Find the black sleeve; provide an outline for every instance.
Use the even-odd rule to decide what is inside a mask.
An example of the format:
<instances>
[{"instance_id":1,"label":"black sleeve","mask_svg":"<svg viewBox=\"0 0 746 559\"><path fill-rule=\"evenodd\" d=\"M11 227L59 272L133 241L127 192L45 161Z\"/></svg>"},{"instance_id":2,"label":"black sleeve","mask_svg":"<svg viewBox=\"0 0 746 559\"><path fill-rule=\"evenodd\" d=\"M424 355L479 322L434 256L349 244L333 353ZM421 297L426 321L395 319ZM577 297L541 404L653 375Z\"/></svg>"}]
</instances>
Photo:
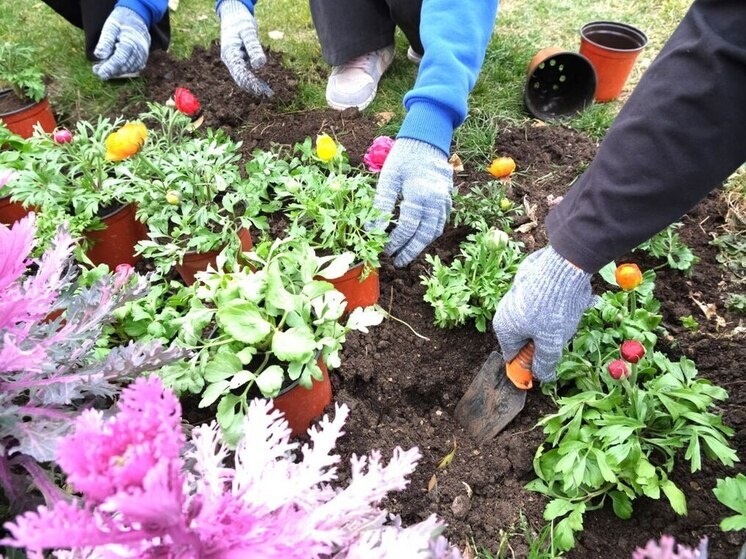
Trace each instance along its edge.
<instances>
[{"instance_id":1,"label":"black sleeve","mask_svg":"<svg viewBox=\"0 0 746 559\"><path fill-rule=\"evenodd\" d=\"M560 204L548 215L546 223L550 244L566 259L589 272L596 272L607 263L622 255L681 217L746 161L746 2L742 0L696 0L676 30L641 80L610 128L592 164L573 186Z\"/></svg>"}]
</instances>

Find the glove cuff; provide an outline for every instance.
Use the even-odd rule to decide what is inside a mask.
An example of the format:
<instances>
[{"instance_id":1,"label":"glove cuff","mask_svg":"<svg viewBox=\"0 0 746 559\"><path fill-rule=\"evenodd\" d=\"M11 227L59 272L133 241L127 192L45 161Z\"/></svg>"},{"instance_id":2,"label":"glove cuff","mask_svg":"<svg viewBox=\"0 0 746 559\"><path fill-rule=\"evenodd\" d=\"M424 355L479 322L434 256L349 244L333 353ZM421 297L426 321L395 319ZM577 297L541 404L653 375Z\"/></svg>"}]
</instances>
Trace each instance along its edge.
<instances>
[{"instance_id":1,"label":"glove cuff","mask_svg":"<svg viewBox=\"0 0 746 559\"><path fill-rule=\"evenodd\" d=\"M408 107L408 111L397 137L404 138L418 139L438 148L448 157L454 129L453 119L447 111L434 104L422 101L423 102L414 102Z\"/></svg>"},{"instance_id":2,"label":"glove cuff","mask_svg":"<svg viewBox=\"0 0 746 559\"><path fill-rule=\"evenodd\" d=\"M216 12L221 20L224 17L229 17L244 14L244 8L248 10L253 17L254 11L254 2L251 0L218 0L216 3Z\"/></svg>"},{"instance_id":3,"label":"glove cuff","mask_svg":"<svg viewBox=\"0 0 746 559\"><path fill-rule=\"evenodd\" d=\"M593 275L575 266L558 253L549 245L536 253L536 258L533 263L532 277L537 278L534 288L540 293L552 293L554 302L570 308L587 307L591 296L590 280Z\"/></svg>"},{"instance_id":4,"label":"glove cuff","mask_svg":"<svg viewBox=\"0 0 746 559\"><path fill-rule=\"evenodd\" d=\"M417 158L426 158L430 159L434 158L447 159L447 155L438 147L425 141L413 138L405 137L397 137L394 147L397 151L405 150L410 157ZM415 158L411 161L414 162Z\"/></svg>"},{"instance_id":5,"label":"glove cuff","mask_svg":"<svg viewBox=\"0 0 746 559\"><path fill-rule=\"evenodd\" d=\"M151 9L139 0L119 0L116 5L115 9L126 10L126 15L131 18L138 16L143 22L143 23L147 32L154 23L160 21L165 13L160 13Z\"/></svg>"}]
</instances>

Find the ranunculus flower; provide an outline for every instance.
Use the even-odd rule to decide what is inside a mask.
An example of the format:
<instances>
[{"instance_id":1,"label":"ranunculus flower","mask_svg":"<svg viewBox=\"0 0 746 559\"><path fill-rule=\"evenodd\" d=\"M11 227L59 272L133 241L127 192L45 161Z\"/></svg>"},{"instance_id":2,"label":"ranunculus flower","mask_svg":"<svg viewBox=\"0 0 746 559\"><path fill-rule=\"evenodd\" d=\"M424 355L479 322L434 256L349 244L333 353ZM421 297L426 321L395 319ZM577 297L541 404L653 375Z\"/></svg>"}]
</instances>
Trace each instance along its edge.
<instances>
[{"instance_id":1,"label":"ranunculus flower","mask_svg":"<svg viewBox=\"0 0 746 559\"><path fill-rule=\"evenodd\" d=\"M638 266L632 263L626 263L617 266L615 273L615 279L620 288L626 291L632 290L639 286L642 282L642 274Z\"/></svg>"},{"instance_id":2,"label":"ranunculus flower","mask_svg":"<svg viewBox=\"0 0 746 559\"><path fill-rule=\"evenodd\" d=\"M166 194L166 200L168 204L173 205L178 205L182 200L182 195L179 191L173 190L169 190Z\"/></svg>"},{"instance_id":3,"label":"ranunculus flower","mask_svg":"<svg viewBox=\"0 0 746 559\"><path fill-rule=\"evenodd\" d=\"M327 162L334 158L336 156L338 149L336 142L327 134L324 133L317 136L316 143L316 151L317 155L322 161Z\"/></svg>"},{"instance_id":4,"label":"ranunculus flower","mask_svg":"<svg viewBox=\"0 0 746 559\"><path fill-rule=\"evenodd\" d=\"M380 136L375 138L371 145L368 149L363 159L365 164L370 172L377 173L381 171L387 157L395 142L395 140L387 136Z\"/></svg>"},{"instance_id":5,"label":"ranunculus flower","mask_svg":"<svg viewBox=\"0 0 746 559\"><path fill-rule=\"evenodd\" d=\"M487 246L493 250L500 250L506 247L509 241L509 237L507 233L497 228L491 228L487 233L485 237L485 242Z\"/></svg>"},{"instance_id":6,"label":"ranunculus flower","mask_svg":"<svg viewBox=\"0 0 746 559\"><path fill-rule=\"evenodd\" d=\"M195 115L200 109L200 104L197 98L189 89L181 87L177 87L174 94L174 102L177 110L189 116Z\"/></svg>"},{"instance_id":7,"label":"ranunculus flower","mask_svg":"<svg viewBox=\"0 0 746 559\"><path fill-rule=\"evenodd\" d=\"M621 343L620 351L622 358L628 362L633 363L637 363L645 354L645 348L639 341L633 340L628 340Z\"/></svg>"},{"instance_id":8,"label":"ranunculus flower","mask_svg":"<svg viewBox=\"0 0 746 559\"><path fill-rule=\"evenodd\" d=\"M621 359L617 359L608 364L608 370L609 374L613 379L617 380L628 377L630 373L625 361Z\"/></svg>"},{"instance_id":9,"label":"ranunculus flower","mask_svg":"<svg viewBox=\"0 0 746 559\"><path fill-rule=\"evenodd\" d=\"M61 144L69 143L73 140L71 132L67 129L63 128L55 129L52 135L54 142Z\"/></svg>"},{"instance_id":10,"label":"ranunculus flower","mask_svg":"<svg viewBox=\"0 0 746 559\"><path fill-rule=\"evenodd\" d=\"M508 178L515 170L516 166L514 160L510 157L500 157L494 159L486 170L494 177L497 178Z\"/></svg>"},{"instance_id":11,"label":"ranunculus flower","mask_svg":"<svg viewBox=\"0 0 746 559\"><path fill-rule=\"evenodd\" d=\"M112 133L107 137L105 142L106 148L106 159L112 161L119 161L136 154L140 149L144 143L147 136L147 129L143 123L139 122L128 122L118 130Z\"/></svg>"}]
</instances>

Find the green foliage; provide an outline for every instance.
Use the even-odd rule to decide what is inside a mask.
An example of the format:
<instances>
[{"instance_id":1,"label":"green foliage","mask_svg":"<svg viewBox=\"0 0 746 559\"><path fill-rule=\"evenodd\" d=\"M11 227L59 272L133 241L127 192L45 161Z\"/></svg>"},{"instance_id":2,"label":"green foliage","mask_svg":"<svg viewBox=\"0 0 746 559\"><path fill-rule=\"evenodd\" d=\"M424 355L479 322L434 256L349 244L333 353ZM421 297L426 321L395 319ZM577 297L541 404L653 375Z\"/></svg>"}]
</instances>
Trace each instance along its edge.
<instances>
[{"instance_id":1,"label":"green foliage","mask_svg":"<svg viewBox=\"0 0 746 559\"><path fill-rule=\"evenodd\" d=\"M20 99L26 98L38 103L45 97L46 91L43 79L44 75L38 62L36 49L30 46L21 45L9 42L2 42L0 46L0 89L10 87Z\"/></svg>"},{"instance_id":2,"label":"green foliage","mask_svg":"<svg viewBox=\"0 0 746 559\"><path fill-rule=\"evenodd\" d=\"M277 165L270 171L265 173L265 178L283 205L290 222L287 233L290 237L306 238L315 249L341 254L348 251L354 253L356 261L366 264L364 278L371 269L379 267L379 257L389 237L383 228L365 226L372 223L389 220L390 216L379 211L372 205L375 195L374 176L352 171L341 145L337 156L328 162L321 162L314 152L312 142L309 137L303 144L295 145L293 158L282 158L281 154L277 155Z\"/></svg>"},{"instance_id":3,"label":"green foliage","mask_svg":"<svg viewBox=\"0 0 746 559\"><path fill-rule=\"evenodd\" d=\"M120 163L117 170L129 178L130 197L137 205L137 218L147 225L149 238L137 244L137 252L154 260L158 273L165 274L189 252L202 253L218 250L233 254L240 252L239 230L253 228L261 230L266 228L266 220L259 215L265 209L266 193L261 175L263 171L252 168L243 173L239 164L241 159L240 142L235 142L221 130L209 130L198 135L190 119L176 110L162 105L149 104L149 112L140 116L151 125L147 144L137 155Z\"/></svg>"},{"instance_id":4,"label":"green foliage","mask_svg":"<svg viewBox=\"0 0 746 559\"><path fill-rule=\"evenodd\" d=\"M421 276L421 283L427 288L423 299L434 307L435 314L435 324L444 329L465 324L469 319L474 319L477 330L485 332L499 300L507 291L524 256L521 250L523 243L510 240L505 233L496 229L489 229L468 236L460 247L460 253L450 265L443 264L438 256L426 255L426 261L433 267L427 276Z\"/></svg>"},{"instance_id":5,"label":"green foliage","mask_svg":"<svg viewBox=\"0 0 746 559\"><path fill-rule=\"evenodd\" d=\"M682 242L676 229L680 228L684 224L680 223L674 223L647 241L638 246L635 250L642 250L657 258L665 258L670 268L682 271L688 276L691 275L693 266L699 261L699 257L696 256L687 245Z\"/></svg>"},{"instance_id":6,"label":"green foliage","mask_svg":"<svg viewBox=\"0 0 746 559\"><path fill-rule=\"evenodd\" d=\"M655 349L657 328L660 322L659 304L652 296L652 272L645 272L643 284L634 292L606 292L597 304L584 315L577 336L565 353L558 369L558 395L553 396L559 409L539 421L546 435L546 442L535 452L534 467L537 478L526 486L551 498L544 512L545 520L555 522L555 536L558 548L566 550L574 546L576 533L582 529L584 513L610 503L619 518L629 518L633 511L633 500L643 495L656 500L665 496L676 513L686 514L686 497L670 477L678 451L682 450L692 472L701 469L703 455L729 466L739 459L725 438L733 433L712 410L716 403L727 398L726 391L699 377L694 362L684 357L674 362ZM626 339L640 340L647 353L637 364L629 363L630 377L616 381L606 372L609 362L620 357L619 346Z\"/></svg>"},{"instance_id":7,"label":"green foliage","mask_svg":"<svg viewBox=\"0 0 746 559\"><path fill-rule=\"evenodd\" d=\"M479 231L494 227L510 232L514 216L522 215L523 211L521 206L517 205L505 196L505 185L500 181L494 180L482 185L473 186L466 194L454 193L453 198L452 224L457 227L463 224Z\"/></svg>"},{"instance_id":8,"label":"green foliage","mask_svg":"<svg viewBox=\"0 0 746 559\"><path fill-rule=\"evenodd\" d=\"M725 531L736 531L746 529L746 477L740 473L735 476L717 480L717 484L713 491L718 500L724 505L737 513L722 520L720 524L720 528Z\"/></svg>"},{"instance_id":9,"label":"green foliage","mask_svg":"<svg viewBox=\"0 0 746 559\"><path fill-rule=\"evenodd\" d=\"M247 256L255 271L248 268L234 269L231 273L207 272L202 274L186 315L174 320L179 332L178 344L197 352L190 361L162 370L164 381L176 390L201 393L200 408L217 403L217 419L227 440L232 444L238 440L240 428L251 398L257 396L276 397L283 388L296 381L303 387L310 388L313 379L322 380L321 360L331 369L340 366L340 352L347 333L351 330L367 331L368 326L380 323L383 316L372 308L355 308L344 323L340 322L346 306L343 295L324 279L339 277L347 271L354 255L319 257L307 243L297 238L262 242Z\"/></svg>"},{"instance_id":10,"label":"green foliage","mask_svg":"<svg viewBox=\"0 0 746 559\"><path fill-rule=\"evenodd\" d=\"M680 317L680 320L683 326L691 331L696 331L699 327L699 323L691 314L689 315Z\"/></svg>"},{"instance_id":11,"label":"green foliage","mask_svg":"<svg viewBox=\"0 0 746 559\"><path fill-rule=\"evenodd\" d=\"M746 314L746 295L734 293L730 293L727 297L726 302L726 307L730 310L742 314Z\"/></svg>"},{"instance_id":12,"label":"green foliage","mask_svg":"<svg viewBox=\"0 0 746 559\"><path fill-rule=\"evenodd\" d=\"M731 287L727 288L735 291L728 293L726 300L726 307L733 312L746 314L746 296L742 292L746 282L746 235L742 231L723 235L710 242L719 249L717 257L718 262L722 264L730 274Z\"/></svg>"}]
</instances>

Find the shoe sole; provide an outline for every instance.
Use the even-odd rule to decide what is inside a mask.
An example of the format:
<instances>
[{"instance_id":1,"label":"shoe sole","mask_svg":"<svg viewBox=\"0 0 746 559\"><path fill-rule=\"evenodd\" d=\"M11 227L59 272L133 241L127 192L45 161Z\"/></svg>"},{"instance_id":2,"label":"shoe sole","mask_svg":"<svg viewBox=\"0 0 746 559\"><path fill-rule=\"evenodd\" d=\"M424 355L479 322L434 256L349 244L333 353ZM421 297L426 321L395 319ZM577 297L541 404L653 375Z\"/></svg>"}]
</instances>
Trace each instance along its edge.
<instances>
[{"instance_id":1,"label":"shoe sole","mask_svg":"<svg viewBox=\"0 0 746 559\"><path fill-rule=\"evenodd\" d=\"M368 107L372 102L374 100L377 93L377 87L369 97L359 104L353 105L346 105L337 103L326 97L326 100L329 107L336 110L341 111L351 108L356 108L361 111Z\"/></svg>"}]
</instances>

